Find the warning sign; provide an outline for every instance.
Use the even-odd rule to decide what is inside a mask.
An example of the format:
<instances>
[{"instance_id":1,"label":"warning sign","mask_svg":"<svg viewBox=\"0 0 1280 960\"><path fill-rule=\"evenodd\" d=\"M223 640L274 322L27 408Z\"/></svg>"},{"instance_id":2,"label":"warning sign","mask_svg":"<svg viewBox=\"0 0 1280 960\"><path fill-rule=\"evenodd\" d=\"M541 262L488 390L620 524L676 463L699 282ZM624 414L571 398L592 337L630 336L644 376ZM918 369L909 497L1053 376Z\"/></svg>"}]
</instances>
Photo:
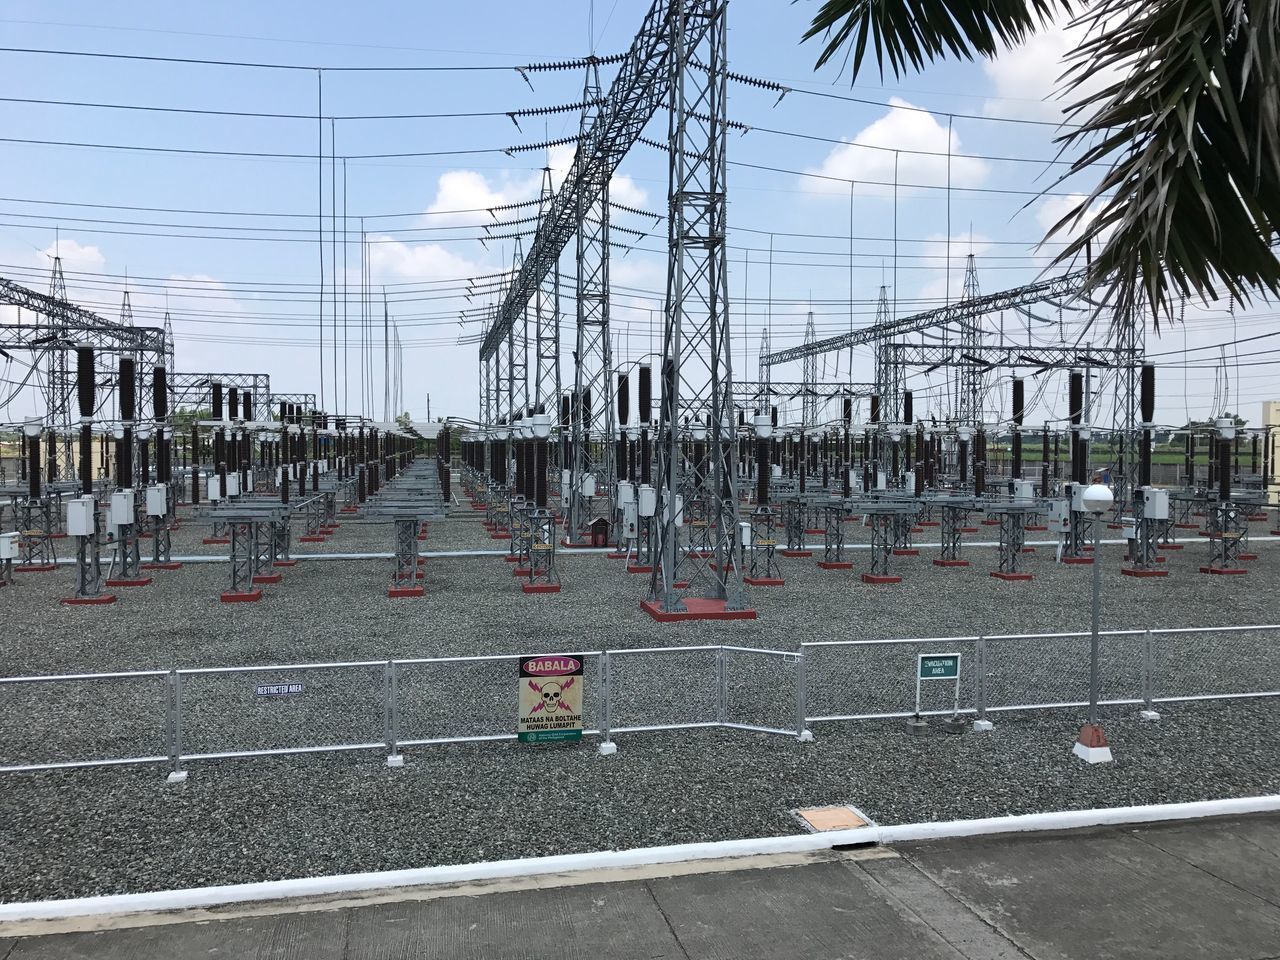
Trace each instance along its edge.
<instances>
[{"instance_id":1,"label":"warning sign","mask_svg":"<svg viewBox=\"0 0 1280 960\"><path fill-rule=\"evenodd\" d=\"M519 661L519 708L518 741L535 743L581 739L583 726L582 717L583 664L579 657L567 655L547 655Z\"/></svg>"}]
</instances>

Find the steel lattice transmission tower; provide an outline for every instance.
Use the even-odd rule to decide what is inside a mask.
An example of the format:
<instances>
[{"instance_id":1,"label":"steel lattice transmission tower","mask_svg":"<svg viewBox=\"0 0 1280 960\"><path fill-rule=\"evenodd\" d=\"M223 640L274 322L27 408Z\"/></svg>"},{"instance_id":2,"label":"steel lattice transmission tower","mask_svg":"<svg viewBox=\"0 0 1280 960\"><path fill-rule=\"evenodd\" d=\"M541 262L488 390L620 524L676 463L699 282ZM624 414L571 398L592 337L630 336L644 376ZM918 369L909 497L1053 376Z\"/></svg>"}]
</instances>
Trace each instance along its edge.
<instances>
[{"instance_id":1,"label":"steel lattice transmission tower","mask_svg":"<svg viewBox=\"0 0 1280 960\"><path fill-rule=\"evenodd\" d=\"M506 383L506 406L505 415L509 423L523 416L527 411L529 399L527 369L528 347L528 300L521 307L518 320L510 325L507 331L505 365L499 360L499 369L504 372ZM521 269L523 258L521 239L516 237L513 258L513 275L517 275Z\"/></svg>"},{"instance_id":2,"label":"steel lattice transmission tower","mask_svg":"<svg viewBox=\"0 0 1280 960\"><path fill-rule=\"evenodd\" d=\"M556 417L561 391L560 364L560 291L558 270L554 270L538 289L535 298L535 359L534 402L544 412ZM539 202L539 221L545 218L553 193L551 167L544 167Z\"/></svg>"},{"instance_id":3,"label":"steel lattice transmission tower","mask_svg":"<svg viewBox=\"0 0 1280 960\"><path fill-rule=\"evenodd\" d=\"M735 439L726 263L726 0L685 1L672 6L668 24L670 35L668 272L659 432L658 548L649 597L664 614L687 610L676 583L684 581L705 597L724 601L726 611L744 608L741 563L734 558L739 519L735 471ZM681 452L681 422L686 418L695 424L709 419L706 471L685 469ZM707 551L687 549L680 541L681 515L675 498L682 497L686 511L700 500L699 515L707 521Z\"/></svg>"},{"instance_id":4,"label":"steel lattice transmission tower","mask_svg":"<svg viewBox=\"0 0 1280 960\"><path fill-rule=\"evenodd\" d=\"M818 401L817 390L817 354L807 354L803 360L802 428L806 430L812 429L816 426ZM810 310L807 315L805 335L805 345L811 345L817 342L817 338L813 312Z\"/></svg>"},{"instance_id":5,"label":"steel lattice transmission tower","mask_svg":"<svg viewBox=\"0 0 1280 960\"><path fill-rule=\"evenodd\" d=\"M901 415L901 401L904 379L904 371L895 361L892 347L893 335L888 329L893 317L887 286L881 285L879 293L875 324L876 328L885 328L884 332L876 337L874 346L875 360L875 389L881 400L881 417L888 422L897 422Z\"/></svg>"},{"instance_id":6,"label":"steel lattice transmission tower","mask_svg":"<svg viewBox=\"0 0 1280 960\"><path fill-rule=\"evenodd\" d=\"M961 360L965 362L960 365L957 419L959 423L980 426L983 419L982 403L986 385L986 367L975 361L964 357L965 352L977 357L986 342L981 317L973 317L962 322L960 333ZM978 279L975 256L970 252L967 257L961 298L962 302L977 299L981 294Z\"/></svg>"},{"instance_id":7,"label":"steel lattice transmission tower","mask_svg":"<svg viewBox=\"0 0 1280 960\"><path fill-rule=\"evenodd\" d=\"M577 298L574 393L571 405L572 455L570 498L567 519L567 533L574 541L586 533L586 526L592 519L590 502L583 489L589 477L606 499L612 499L614 483L612 381L609 293L609 182L612 172L608 164L591 164L584 166L584 180L577 196L576 294ZM584 107L580 123L579 151L594 154L604 149L598 141L603 129L599 121L604 106L597 59L592 55L589 59L583 94ZM606 508L603 515L611 517L611 511Z\"/></svg>"},{"instance_id":8,"label":"steel lattice transmission tower","mask_svg":"<svg viewBox=\"0 0 1280 960\"><path fill-rule=\"evenodd\" d=\"M765 325L761 330L758 358L758 374L759 394L757 401L759 408L757 412L764 414L769 413L772 402L771 375L771 366L766 363L765 359L771 351L769 327Z\"/></svg>"},{"instance_id":9,"label":"steel lattice transmission tower","mask_svg":"<svg viewBox=\"0 0 1280 960\"><path fill-rule=\"evenodd\" d=\"M71 379L68 372L68 350L64 347L49 349L44 392L50 427L62 437L62 462L69 476L73 469L74 461L71 433ZM52 259L49 298L59 302L65 302L67 298L66 286L61 257L56 255ZM52 338L54 329L62 325L63 317L50 314L47 318ZM58 448L55 439L50 437L51 449Z\"/></svg>"}]
</instances>

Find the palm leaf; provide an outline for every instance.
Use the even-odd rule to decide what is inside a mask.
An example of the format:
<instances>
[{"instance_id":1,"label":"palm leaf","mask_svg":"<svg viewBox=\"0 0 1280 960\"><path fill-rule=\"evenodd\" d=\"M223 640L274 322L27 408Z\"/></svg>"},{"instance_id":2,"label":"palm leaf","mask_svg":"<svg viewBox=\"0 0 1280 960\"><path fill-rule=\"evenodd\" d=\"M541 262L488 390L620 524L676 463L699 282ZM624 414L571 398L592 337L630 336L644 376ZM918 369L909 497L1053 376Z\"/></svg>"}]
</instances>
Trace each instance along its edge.
<instances>
[{"instance_id":1,"label":"palm leaf","mask_svg":"<svg viewBox=\"0 0 1280 960\"><path fill-rule=\"evenodd\" d=\"M1067 113L1077 127L1059 137L1064 154L1074 156L1068 177L1100 164L1107 170L1093 191L1048 232L1075 234L1055 262L1086 260L1089 295L1122 318L1132 317L1145 300L1158 323L1186 295L1215 300L1224 293L1245 304L1258 294L1280 295L1280 263L1274 250L1280 218L1280 0L1094 0L1076 23L1087 28L1085 40L1071 56L1063 86L1078 90L1087 78L1113 73L1123 78L1075 101ZM871 45L882 76L887 66L897 76L945 57L992 57L1025 38L1061 12L1081 5L1061 0L825 0L804 38L826 37L817 67L851 46L855 78Z\"/></svg>"},{"instance_id":2,"label":"palm leaf","mask_svg":"<svg viewBox=\"0 0 1280 960\"><path fill-rule=\"evenodd\" d=\"M824 0L803 39L824 35L827 39L817 62L819 68L853 43L853 76L859 74L869 42L873 44L882 77L886 64L900 77L907 69L920 70L928 63L947 56L970 59L976 56L993 57L1001 50L1014 46L1062 12L1071 12L1072 0L917 0Z\"/></svg>"},{"instance_id":3,"label":"palm leaf","mask_svg":"<svg viewBox=\"0 0 1280 960\"><path fill-rule=\"evenodd\" d=\"M1280 264L1272 248L1280 218L1280 127L1276 116L1280 97L1279 0L1103 0L1089 9L1090 38L1071 55L1066 82L1071 87L1101 71L1119 71L1123 79L1074 103L1068 114L1081 125L1059 137L1063 149L1077 153L1069 175L1099 163L1108 170L1091 194L1049 230L1049 236L1079 227L1087 211L1100 204L1100 211L1060 253L1058 263L1098 251L1088 266L1088 284L1098 302L1113 308L1117 317L1131 317L1145 298L1158 327L1161 318L1171 316L1177 301L1189 295L1215 300L1224 293L1245 304L1258 294L1280 294Z\"/></svg>"}]
</instances>

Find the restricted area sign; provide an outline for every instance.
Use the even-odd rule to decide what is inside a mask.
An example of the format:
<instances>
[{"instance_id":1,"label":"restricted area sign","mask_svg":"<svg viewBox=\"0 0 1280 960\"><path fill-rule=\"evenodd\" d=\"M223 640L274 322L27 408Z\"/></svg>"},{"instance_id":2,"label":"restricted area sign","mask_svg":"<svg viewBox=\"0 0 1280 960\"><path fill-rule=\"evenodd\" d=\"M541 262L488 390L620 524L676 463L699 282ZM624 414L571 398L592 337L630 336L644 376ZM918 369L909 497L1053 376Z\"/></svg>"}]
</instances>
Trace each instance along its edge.
<instances>
[{"instance_id":1,"label":"restricted area sign","mask_svg":"<svg viewBox=\"0 0 1280 960\"><path fill-rule=\"evenodd\" d=\"M929 681L951 681L955 683L954 708L958 714L959 706L961 653L942 653L940 654L918 654L917 659L915 713L918 718L921 711L921 684Z\"/></svg>"},{"instance_id":2,"label":"restricted area sign","mask_svg":"<svg viewBox=\"0 0 1280 960\"><path fill-rule=\"evenodd\" d=\"M519 706L518 741L533 743L580 740L582 735L583 665L581 657L570 655L546 655L519 661Z\"/></svg>"}]
</instances>

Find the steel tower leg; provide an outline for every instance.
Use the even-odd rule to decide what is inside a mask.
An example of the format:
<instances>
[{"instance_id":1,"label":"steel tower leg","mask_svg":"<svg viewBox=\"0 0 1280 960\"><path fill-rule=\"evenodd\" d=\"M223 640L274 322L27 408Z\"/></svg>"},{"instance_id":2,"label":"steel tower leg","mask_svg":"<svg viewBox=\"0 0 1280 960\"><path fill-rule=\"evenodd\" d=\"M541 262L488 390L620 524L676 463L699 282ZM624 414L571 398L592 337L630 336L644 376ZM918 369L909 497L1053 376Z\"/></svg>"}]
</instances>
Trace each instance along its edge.
<instances>
[{"instance_id":1,"label":"steel tower leg","mask_svg":"<svg viewBox=\"0 0 1280 960\"><path fill-rule=\"evenodd\" d=\"M664 327L663 382L659 444L658 549L647 608L655 617L689 611L676 584L686 581L706 599L722 601L724 612L744 611L742 564L730 564L739 532L731 358L729 335L725 235L726 225L725 0L675 4L670 18L671 62L669 149L670 168L667 308ZM678 497L686 504L694 498L694 472L682 469L680 425L686 415L692 423L710 418L708 445L709 466L704 484L714 567L696 552L680 549ZM700 36L697 44L686 43L686 36Z\"/></svg>"}]
</instances>

